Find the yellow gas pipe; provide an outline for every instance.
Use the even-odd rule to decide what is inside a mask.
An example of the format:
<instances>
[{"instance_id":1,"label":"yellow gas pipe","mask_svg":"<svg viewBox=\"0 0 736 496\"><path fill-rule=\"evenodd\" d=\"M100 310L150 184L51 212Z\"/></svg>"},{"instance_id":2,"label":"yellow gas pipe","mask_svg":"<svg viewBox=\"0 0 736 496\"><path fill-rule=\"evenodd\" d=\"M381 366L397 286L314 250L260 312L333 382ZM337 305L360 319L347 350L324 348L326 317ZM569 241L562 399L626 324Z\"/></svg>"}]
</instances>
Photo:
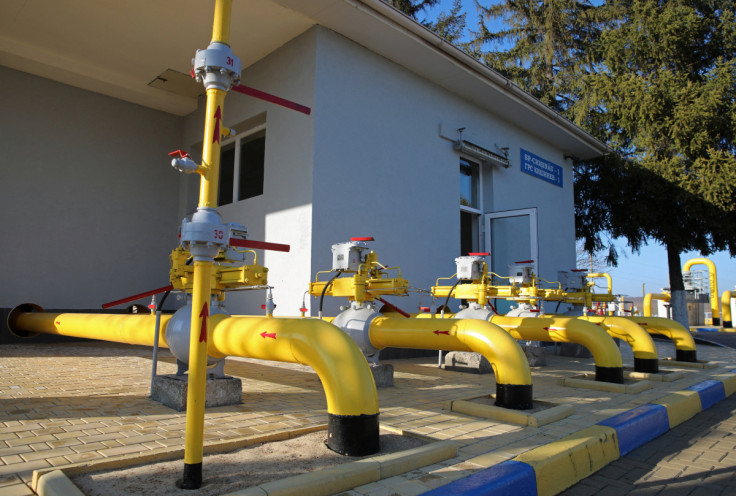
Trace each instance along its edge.
<instances>
[{"instance_id":1,"label":"yellow gas pipe","mask_svg":"<svg viewBox=\"0 0 736 496\"><path fill-rule=\"evenodd\" d=\"M732 296L732 292L727 290L723 292L721 300L723 320L723 328L733 328L731 308L731 299L735 297Z\"/></svg>"},{"instance_id":2,"label":"yellow gas pipe","mask_svg":"<svg viewBox=\"0 0 736 496\"><path fill-rule=\"evenodd\" d=\"M420 319L377 317L370 322L369 337L372 346L379 350L387 347L414 348L429 350L471 351L478 352L488 360L493 368L497 385L496 394L496 405L520 410L532 408L532 380L528 362L524 353L518 343L501 328L486 321L471 319L449 319L433 318L428 314L422 314L428 316Z\"/></svg>"},{"instance_id":3,"label":"yellow gas pipe","mask_svg":"<svg viewBox=\"0 0 736 496\"><path fill-rule=\"evenodd\" d=\"M655 344L651 337L643 327L625 318L613 316L585 316L576 318L600 325L611 337L620 339L627 343L632 349L634 356L635 365L634 369L638 372L658 373L658 356Z\"/></svg>"},{"instance_id":4,"label":"yellow gas pipe","mask_svg":"<svg viewBox=\"0 0 736 496\"><path fill-rule=\"evenodd\" d=\"M643 305L643 315L646 317L652 317L652 300L661 300L667 302L669 302L671 298L670 294L666 293L648 293L644 296Z\"/></svg>"},{"instance_id":5,"label":"yellow gas pipe","mask_svg":"<svg viewBox=\"0 0 736 496\"><path fill-rule=\"evenodd\" d=\"M612 338L600 327L573 317L510 317L494 315L489 319L510 333L516 339L527 340L578 343L590 350L594 359L596 370L596 380L604 382L623 383L623 361L619 350Z\"/></svg>"},{"instance_id":6,"label":"yellow gas pipe","mask_svg":"<svg viewBox=\"0 0 736 496\"><path fill-rule=\"evenodd\" d=\"M674 342L676 349L676 360L680 361L693 362L697 362L695 342L688 329L675 321L669 319L657 317L645 317L633 316L631 317L620 317L634 322L645 329L650 334L660 334L666 336Z\"/></svg>"},{"instance_id":7,"label":"yellow gas pipe","mask_svg":"<svg viewBox=\"0 0 736 496\"><path fill-rule=\"evenodd\" d=\"M346 449L358 456L378 451L378 400L373 376L363 355L351 339L337 327L325 322L313 319L258 317L229 317L224 314L215 314L209 320L209 337L205 354L213 357L236 356L310 365L318 375L325 391L329 421L328 426L328 447L340 446L346 441L331 442L334 436L344 436L344 431L357 434L356 438L348 440ZM44 313L42 308L33 304L23 304L12 310L8 318L8 327L13 334L22 337L32 337L40 333L52 334L148 346L153 345L155 315L51 313ZM164 335L172 315L162 315L159 346L167 347Z\"/></svg>"},{"instance_id":8,"label":"yellow gas pipe","mask_svg":"<svg viewBox=\"0 0 736 496\"><path fill-rule=\"evenodd\" d=\"M683 272L689 271L693 265L702 264L706 265L708 267L709 277L709 283L710 303L712 311L713 326L720 326L720 318L718 294L717 277L715 264L711 260L704 258L694 258L686 262L683 267Z\"/></svg>"}]
</instances>

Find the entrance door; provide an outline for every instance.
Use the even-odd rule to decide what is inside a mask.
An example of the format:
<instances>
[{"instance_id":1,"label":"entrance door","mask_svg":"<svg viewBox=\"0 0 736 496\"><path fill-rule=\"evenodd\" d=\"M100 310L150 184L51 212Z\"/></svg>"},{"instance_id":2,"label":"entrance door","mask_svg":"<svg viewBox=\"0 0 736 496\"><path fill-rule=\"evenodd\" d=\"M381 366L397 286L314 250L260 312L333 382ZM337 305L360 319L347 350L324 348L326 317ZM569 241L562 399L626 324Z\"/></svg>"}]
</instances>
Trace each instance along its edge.
<instances>
[{"instance_id":1,"label":"entrance door","mask_svg":"<svg viewBox=\"0 0 736 496\"><path fill-rule=\"evenodd\" d=\"M509 266L522 261L533 261L535 274L539 274L539 267L536 208L530 208L485 214L486 236L486 245L490 250L491 265L490 270L500 276L507 277L509 273ZM495 304L499 313L503 314L509 311L512 303L505 300L497 300ZM509 280L494 278L494 284L507 285Z\"/></svg>"}]
</instances>

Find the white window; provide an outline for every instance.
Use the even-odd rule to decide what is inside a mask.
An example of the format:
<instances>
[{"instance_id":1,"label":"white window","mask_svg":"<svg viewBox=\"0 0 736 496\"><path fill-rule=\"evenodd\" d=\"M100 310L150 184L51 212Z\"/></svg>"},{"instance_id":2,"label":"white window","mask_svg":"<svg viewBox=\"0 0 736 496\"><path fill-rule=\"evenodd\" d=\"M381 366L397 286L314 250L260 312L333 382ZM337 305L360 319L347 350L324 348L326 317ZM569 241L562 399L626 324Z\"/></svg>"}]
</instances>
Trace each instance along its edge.
<instances>
[{"instance_id":1,"label":"white window","mask_svg":"<svg viewBox=\"0 0 736 496\"><path fill-rule=\"evenodd\" d=\"M218 196L218 205L224 205L258 196L263 194L265 153L265 141L266 135L265 124L223 142L221 152L220 172Z\"/></svg>"},{"instance_id":2,"label":"white window","mask_svg":"<svg viewBox=\"0 0 736 496\"><path fill-rule=\"evenodd\" d=\"M470 252L479 252L482 208L482 169L479 163L460 157L460 255L466 255Z\"/></svg>"}]
</instances>

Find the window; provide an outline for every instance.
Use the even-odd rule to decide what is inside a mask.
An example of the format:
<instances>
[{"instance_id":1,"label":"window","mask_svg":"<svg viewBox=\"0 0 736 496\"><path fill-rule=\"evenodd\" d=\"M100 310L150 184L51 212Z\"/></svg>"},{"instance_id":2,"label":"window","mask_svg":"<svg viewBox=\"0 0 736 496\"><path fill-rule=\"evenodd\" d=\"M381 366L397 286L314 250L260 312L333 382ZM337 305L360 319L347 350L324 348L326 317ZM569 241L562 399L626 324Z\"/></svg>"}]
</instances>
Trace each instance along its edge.
<instances>
[{"instance_id":1,"label":"window","mask_svg":"<svg viewBox=\"0 0 736 496\"><path fill-rule=\"evenodd\" d=\"M261 129L251 130L223 143L221 150L220 175L218 194L218 205L224 205L258 196L263 194L265 153L265 126L261 126Z\"/></svg>"},{"instance_id":2,"label":"window","mask_svg":"<svg viewBox=\"0 0 736 496\"><path fill-rule=\"evenodd\" d=\"M482 212L480 167L478 163L469 160L461 157L460 160L460 245L461 255L466 255L471 252L475 252L479 251L480 232L480 221Z\"/></svg>"}]
</instances>

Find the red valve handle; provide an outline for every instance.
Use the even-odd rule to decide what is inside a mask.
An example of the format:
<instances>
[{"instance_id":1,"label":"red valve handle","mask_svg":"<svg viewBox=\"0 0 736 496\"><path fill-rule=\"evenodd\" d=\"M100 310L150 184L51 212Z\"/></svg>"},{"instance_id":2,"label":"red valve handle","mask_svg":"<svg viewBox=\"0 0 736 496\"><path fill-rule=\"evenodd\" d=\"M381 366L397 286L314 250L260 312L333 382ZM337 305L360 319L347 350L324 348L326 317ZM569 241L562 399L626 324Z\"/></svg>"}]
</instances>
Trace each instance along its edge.
<instances>
[{"instance_id":1,"label":"red valve handle","mask_svg":"<svg viewBox=\"0 0 736 496\"><path fill-rule=\"evenodd\" d=\"M351 236L350 241L374 241L374 237L352 237Z\"/></svg>"},{"instance_id":2,"label":"red valve handle","mask_svg":"<svg viewBox=\"0 0 736 496\"><path fill-rule=\"evenodd\" d=\"M470 256L488 256L491 254L488 252L472 252L467 254Z\"/></svg>"},{"instance_id":3,"label":"red valve handle","mask_svg":"<svg viewBox=\"0 0 736 496\"><path fill-rule=\"evenodd\" d=\"M245 240L234 238L230 238L229 244L232 246L247 248L258 249L286 252L290 252L290 245L275 243L251 240Z\"/></svg>"}]
</instances>

